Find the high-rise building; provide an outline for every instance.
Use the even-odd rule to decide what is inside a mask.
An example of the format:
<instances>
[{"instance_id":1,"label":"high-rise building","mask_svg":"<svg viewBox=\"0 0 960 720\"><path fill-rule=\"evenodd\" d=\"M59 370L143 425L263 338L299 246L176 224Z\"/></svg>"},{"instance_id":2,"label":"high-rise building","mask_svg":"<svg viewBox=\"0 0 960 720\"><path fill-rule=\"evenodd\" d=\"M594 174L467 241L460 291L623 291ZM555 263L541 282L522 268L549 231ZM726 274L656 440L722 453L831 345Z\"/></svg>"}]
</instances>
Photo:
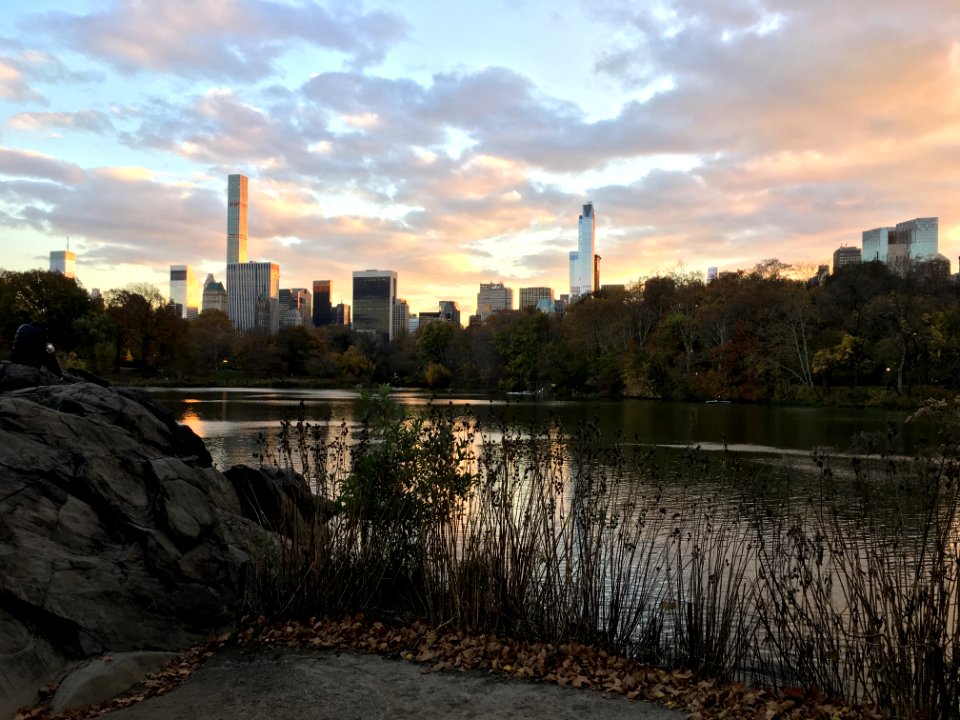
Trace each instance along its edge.
<instances>
[{"instance_id":1,"label":"high-rise building","mask_svg":"<svg viewBox=\"0 0 960 720\"><path fill-rule=\"evenodd\" d=\"M861 257L863 262L879 261L886 264L888 259L889 236L896 230L891 227L881 227L862 232L862 248Z\"/></svg>"},{"instance_id":2,"label":"high-rise building","mask_svg":"<svg viewBox=\"0 0 960 720\"><path fill-rule=\"evenodd\" d=\"M248 205L248 178L240 174L228 175L228 207L227 230L227 264L247 263Z\"/></svg>"},{"instance_id":3,"label":"high-rise building","mask_svg":"<svg viewBox=\"0 0 960 720\"><path fill-rule=\"evenodd\" d=\"M313 301L312 305L313 311L313 324L318 327L332 323L335 319L332 315L331 295L332 289L332 281L328 280L315 280L313 283Z\"/></svg>"},{"instance_id":4,"label":"high-rise building","mask_svg":"<svg viewBox=\"0 0 960 720\"><path fill-rule=\"evenodd\" d=\"M310 292L305 288L279 289L279 327L303 326L312 324L312 318Z\"/></svg>"},{"instance_id":5,"label":"high-rise building","mask_svg":"<svg viewBox=\"0 0 960 720\"><path fill-rule=\"evenodd\" d=\"M495 313L504 310L511 310L513 306L513 296L512 289L504 286L502 282L481 284L477 298L477 313L483 322Z\"/></svg>"},{"instance_id":6,"label":"high-rise building","mask_svg":"<svg viewBox=\"0 0 960 720\"><path fill-rule=\"evenodd\" d=\"M228 311L227 293L222 283L215 280L214 276L211 272L207 277L203 289L201 311L216 310L227 313Z\"/></svg>"},{"instance_id":7,"label":"high-rise building","mask_svg":"<svg viewBox=\"0 0 960 720\"><path fill-rule=\"evenodd\" d=\"M842 246L833 253L833 272L835 273L841 268L848 265L859 264L861 261L861 249L853 246Z\"/></svg>"},{"instance_id":8,"label":"high-rise building","mask_svg":"<svg viewBox=\"0 0 960 720\"><path fill-rule=\"evenodd\" d=\"M596 254L595 249L596 218L592 202L588 202L584 205L578 221L578 250L570 252L569 258L570 276L570 292L571 298L582 296L592 293L597 287L599 268L599 258Z\"/></svg>"},{"instance_id":9,"label":"high-rise building","mask_svg":"<svg viewBox=\"0 0 960 720\"><path fill-rule=\"evenodd\" d=\"M169 301L181 307L181 316L185 318L190 317L195 317L199 312L202 301L201 297L200 288L192 269L189 265L170 265L170 280Z\"/></svg>"},{"instance_id":10,"label":"high-rise building","mask_svg":"<svg viewBox=\"0 0 960 720\"><path fill-rule=\"evenodd\" d=\"M390 270L373 270L353 271L353 329L358 332L373 333L380 335L383 339L392 340L394 336L394 310L397 300L397 273Z\"/></svg>"},{"instance_id":11,"label":"high-rise building","mask_svg":"<svg viewBox=\"0 0 960 720\"><path fill-rule=\"evenodd\" d=\"M68 278L75 279L75 265L76 257L74 252L68 250L64 251L50 251L50 261L49 271L56 272L61 274Z\"/></svg>"},{"instance_id":12,"label":"high-rise building","mask_svg":"<svg viewBox=\"0 0 960 720\"><path fill-rule=\"evenodd\" d=\"M935 258L938 253L938 217L927 217L901 222L894 227L882 227L862 232L862 261L882 261L893 271L903 274L915 263Z\"/></svg>"},{"instance_id":13,"label":"high-rise building","mask_svg":"<svg viewBox=\"0 0 960 720\"><path fill-rule=\"evenodd\" d=\"M340 303L332 309L333 324L335 325L348 327L352 325L351 306L347 304Z\"/></svg>"},{"instance_id":14,"label":"high-rise building","mask_svg":"<svg viewBox=\"0 0 960 720\"><path fill-rule=\"evenodd\" d=\"M526 309L537 308L541 300L547 299L552 306L554 299L554 292L552 288L546 287L528 287L520 289L519 300L519 308L522 310Z\"/></svg>"},{"instance_id":15,"label":"high-rise building","mask_svg":"<svg viewBox=\"0 0 960 720\"><path fill-rule=\"evenodd\" d=\"M439 303L439 310L441 318L446 321L455 323L459 325L461 321L460 310L457 302L452 300L441 300Z\"/></svg>"},{"instance_id":16,"label":"high-rise building","mask_svg":"<svg viewBox=\"0 0 960 720\"><path fill-rule=\"evenodd\" d=\"M243 332L259 329L275 332L279 329L279 281L280 269L277 264L268 262L231 263L227 267L228 302L228 315L237 330Z\"/></svg>"},{"instance_id":17,"label":"high-rise building","mask_svg":"<svg viewBox=\"0 0 960 720\"><path fill-rule=\"evenodd\" d=\"M398 299L395 304L393 318L393 333L392 337L401 337L407 333L410 318L409 305L405 299Z\"/></svg>"},{"instance_id":18,"label":"high-rise building","mask_svg":"<svg viewBox=\"0 0 960 720\"><path fill-rule=\"evenodd\" d=\"M718 269L715 265L707 268L707 284L714 282L718 279Z\"/></svg>"}]
</instances>

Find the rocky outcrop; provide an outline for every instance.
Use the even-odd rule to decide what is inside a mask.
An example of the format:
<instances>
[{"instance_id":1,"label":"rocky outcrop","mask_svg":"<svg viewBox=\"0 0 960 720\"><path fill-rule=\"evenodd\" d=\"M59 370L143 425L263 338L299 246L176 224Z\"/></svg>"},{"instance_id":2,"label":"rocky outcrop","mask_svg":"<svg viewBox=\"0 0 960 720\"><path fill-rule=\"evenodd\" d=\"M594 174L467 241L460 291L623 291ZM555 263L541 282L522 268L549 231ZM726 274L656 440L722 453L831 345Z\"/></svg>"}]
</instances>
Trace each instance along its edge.
<instances>
[{"instance_id":1,"label":"rocky outcrop","mask_svg":"<svg viewBox=\"0 0 960 720\"><path fill-rule=\"evenodd\" d=\"M0 719L34 699L37 688L57 678L70 663L106 652L180 649L234 620L242 605L245 583L256 563L276 546L276 536L247 517L232 483L212 466L203 442L143 392L66 382L47 376L48 385L25 387L18 372L14 389L0 394ZM0 371L0 382L12 374Z\"/></svg>"}]
</instances>

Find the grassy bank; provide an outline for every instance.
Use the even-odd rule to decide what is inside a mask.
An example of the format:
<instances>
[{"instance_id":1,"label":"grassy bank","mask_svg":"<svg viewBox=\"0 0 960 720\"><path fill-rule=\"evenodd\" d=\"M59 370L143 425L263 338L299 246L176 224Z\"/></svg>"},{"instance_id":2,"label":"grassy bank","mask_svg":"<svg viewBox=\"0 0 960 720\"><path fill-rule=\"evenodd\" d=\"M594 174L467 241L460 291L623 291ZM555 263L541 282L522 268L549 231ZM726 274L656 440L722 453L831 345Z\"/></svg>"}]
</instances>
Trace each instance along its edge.
<instances>
[{"instance_id":1,"label":"grassy bank","mask_svg":"<svg viewBox=\"0 0 960 720\"><path fill-rule=\"evenodd\" d=\"M922 457L903 459L881 456L846 459L840 465L815 452L810 461L816 490L774 498L748 465L728 454L709 457L691 450L677 463L665 464L655 451L601 438L594 426L515 429L459 424L436 409L422 417L405 417L386 394L370 398L367 419L355 437L345 425L290 423L283 426L271 461L299 468L310 491L324 500L322 513L288 506L282 526L289 539L280 555L265 564L250 599L255 611L274 617L341 616L346 611L401 622L414 621L557 646L580 643L629 660L692 670L700 675L785 688L801 686L877 707L894 716L956 718L959 692L960 633L958 569L958 466L951 438ZM946 429L956 407L943 403L928 409ZM684 482L705 474L716 477L716 493L704 496L701 484ZM731 501L740 503L736 517L719 509Z\"/></svg>"}]
</instances>

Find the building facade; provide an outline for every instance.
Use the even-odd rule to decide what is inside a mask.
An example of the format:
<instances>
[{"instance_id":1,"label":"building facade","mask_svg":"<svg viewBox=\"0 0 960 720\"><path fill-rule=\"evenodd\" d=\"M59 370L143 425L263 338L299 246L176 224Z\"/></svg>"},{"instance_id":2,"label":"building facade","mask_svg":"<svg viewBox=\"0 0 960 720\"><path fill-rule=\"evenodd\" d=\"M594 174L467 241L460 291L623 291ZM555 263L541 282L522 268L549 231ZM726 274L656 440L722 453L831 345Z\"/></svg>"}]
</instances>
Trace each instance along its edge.
<instances>
[{"instance_id":1,"label":"building facade","mask_svg":"<svg viewBox=\"0 0 960 720\"><path fill-rule=\"evenodd\" d=\"M201 311L216 310L224 313L228 313L227 293L222 283L215 280L214 276L211 272L207 277L203 287Z\"/></svg>"},{"instance_id":2,"label":"building facade","mask_svg":"<svg viewBox=\"0 0 960 720\"><path fill-rule=\"evenodd\" d=\"M397 302L397 273L390 270L373 270L353 271L353 300L352 305L353 317L352 328L358 332L375 333L387 340L392 340L394 336L394 309Z\"/></svg>"},{"instance_id":3,"label":"building facade","mask_svg":"<svg viewBox=\"0 0 960 720\"><path fill-rule=\"evenodd\" d=\"M857 264L861 263L861 249L853 246L842 246L833 253L833 272L835 273L841 268L848 265Z\"/></svg>"},{"instance_id":4,"label":"building facade","mask_svg":"<svg viewBox=\"0 0 960 720\"><path fill-rule=\"evenodd\" d=\"M588 202L583 207L578 222L578 247L576 251L571 251L569 257L570 281L570 294L572 298L587 295L594 292L597 287L599 268L599 259L595 250L596 217L592 202Z\"/></svg>"},{"instance_id":5,"label":"building facade","mask_svg":"<svg viewBox=\"0 0 960 720\"><path fill-rule=\"evenodd\" d=\"M446 321L455 323L459 325L461 322L461 316L459 307L457 302L452 300L441 300L439 303L439 311L442 319Z\"/></svg>"},{"instance_id":6,"label":"building facade","mask_svg":"<svg viewBox=\"0 0 960 720\"><path fill-rule=\"evenodd\" d=\"M332 313L331 295L332 293L332 281L328 280L313 280L312 321L314 326L318 327L333 323L335 319Z\"/></svg>"},{"instance_id":7,"label":"building facade","mask_svg":"<svg viewBox=\"0 0 960 720\"><path fill-rule=\"evenodd\" d=\"M895 229L890 227L882 227L864 231L862 234L861 257L863 262L868 262L877 261L886 264L888 261L888 255L889 237L891 232L895 232Z\"/></svg>"},{"instance_id":8,"label":"building facade","mask_svg":"<svg viewBox=\"0 0 960 720\"><path fill-rule=\"evenodd\" d=\"M392 337L397 338L407 335L410 317L409 303L404 299L398 299L394 307L393 324L393 332Z\"/></svg>"},{"instance_id":9,"label":"building facade","mask_svg":"<svg viewBox=\"0 0 960 720\"><path fill-rule=\"evenodd\" d=\"M50 251L49 268L50 271L59 273L64 276L71 279L75 278L75 267L76 257L74 252L68 250L64 251Z\"/></svg>"},{"instance_id":10,"label":"building facade","mask_svg":"<svg viewBox=\"0 0 960 720\"><path fill-rule=\"evenodd\" d=\"M227 265L247 263L248 207L248 178L240 174L228 175L228 207L227 230Z\"/></svg>"},{"instance_id":11,"label":"building facade","mask_svg":"<svg viewBox=\"0 0 960 720\"><path fill-rule=\"evenodd\" d=\"M351 306L348 304L339 303L332 310L333 324L335 325L348 327L352 325Z\"/></svg>"},{"instance_id":12,"label":"building facade","mask_svg":"<svg viewBox=\"0 0 960 720\"><path fill-rule=\"evenodd\" d=\"M241 332L260 330L275 332L279 329L279 283L280 269L278 264L267 262L248 262L242 264L236 263L227 265L228 306L228 315L237 330Z\"/></svg>"},{"instance_id":13,"label":"building facade","mask_svg":"<svg viewBox=\"0 0 960 720\"><path fill-rule=\"evenodd\" d=\"M311 299L311 293L305 288L293 288L291 289L283 289L279 291L280 327L305 326L312 324Z\"/></svg>"},{"instance_id":14,"label":"building facade","mask_svg":"<svg viewBox=\"0 0 960 720\"><path fill-rule=\"evenodd\" d=\"M511 310L513 306L513 289L505 287L502 282L481 284L477 299L477 314L483 322L495 313L504 310Z\"/></svg>"},{"instance_id":15,"label":"building facade","mask_svg":"<svg viewBox=\"0 0 960 720\"><path fill-rule=\"evenodd\" d=\"M916 263L931 260L938 256L938 216L914 219L898 223L895 227L882 227L862 232L862 258L864 262L875 261L883 262L893 271L904 275Z\"/></svg>"},{"instance_id":16,"label":"building facade","mask_svg":"<svg viewBox=\"0 0 960 720\"><path fill-rule=\"evenodd\" d=\"M524 309L537 308L540 304L542 300L547 300L552 307L554 300L554 292L552 288L546 287L528 287L526 288L521 288L519 292L519 309L524 310Z\"/></svg>"},{"instance_id":17,"label":"building facade","mask_svg":"<svg viewBox=\"0 0 960 720\"><path fill-rule=\"evenodd\" d=\"M199 285L191 267L187 265L171 265L169 273L169 301L181 307L181 316L185 318L196 317L200 310L202 299Z\"/></svg>"}]
</instances>

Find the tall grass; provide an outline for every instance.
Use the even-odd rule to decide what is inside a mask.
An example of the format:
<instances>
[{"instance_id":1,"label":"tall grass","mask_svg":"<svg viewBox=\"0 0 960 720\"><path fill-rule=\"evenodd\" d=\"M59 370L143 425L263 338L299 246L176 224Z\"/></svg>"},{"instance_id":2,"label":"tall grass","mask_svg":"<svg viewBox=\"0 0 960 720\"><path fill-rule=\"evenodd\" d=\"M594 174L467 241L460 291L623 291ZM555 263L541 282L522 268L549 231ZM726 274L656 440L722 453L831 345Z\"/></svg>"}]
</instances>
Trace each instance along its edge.
<instances>
[{"instance_id":1,"label":"tall grass","mask_svg":"<svg viewBox=\"0 0 960 720\"><path fill-rule=\"evenodd\" d=\"M507 423L486 427L433 408L425 415L406 417L386 394L370 399L370 412L358 428L300 420L282 425L273 462L298 470L316 510L285 513L282 552L263 571L257 593L258 609L266 613L311 615L362 612L399 620L416 619L550 643L583 642L639 661L690 668L714 677L743 679L781 686L810 685L853 702L870 703L898 717L958 718L960 676L958 465L951 444L942 444L937 453L911 460L877 457L848 459L842 468L816 452L811 461L817 481L802 499L761 497L749 467L729 455L707 456L691 449L678 460L639 445L601 437L596 423L584 423L570 432L557 424L519 429Z\"/></svg>"}]
</instances>

